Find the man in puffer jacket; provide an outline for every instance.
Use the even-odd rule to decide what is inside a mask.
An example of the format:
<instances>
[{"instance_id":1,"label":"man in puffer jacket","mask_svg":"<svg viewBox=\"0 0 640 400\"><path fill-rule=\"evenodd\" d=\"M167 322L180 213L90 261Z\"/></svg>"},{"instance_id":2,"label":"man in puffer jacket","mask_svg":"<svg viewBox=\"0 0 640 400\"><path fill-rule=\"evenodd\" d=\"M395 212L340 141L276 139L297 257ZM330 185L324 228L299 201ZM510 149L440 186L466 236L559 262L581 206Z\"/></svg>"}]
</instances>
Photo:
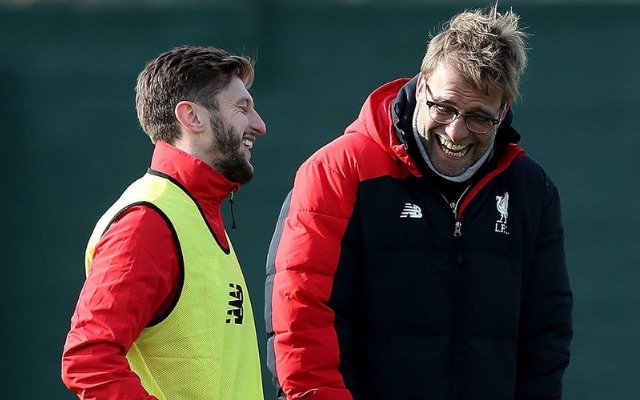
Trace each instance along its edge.
<instances>
[{"instance_id":1,"label":"man in puffer jacket","mask_svg":"<svg viewBox=\"0 0 640 400\"><path fill-rule=\"evenodd\" d=\"M496 8L467 11L454 16L443 31L431 39L419 74L412 79L398 79L375 90L366 101L358 117L341 136L315 153L298 169L293 189L282 208L268 256L266 293L267 359L280 398L289 400L473 400L562 399L562 378L570 358L572 295L565 261L563 229L558 191L544 170L517 145L520 136L512 126L512 103L518 96L518 82L526 64L525 33L518 28L518 15L511 11L499 13Z\"/></svg>"}]
</instances>

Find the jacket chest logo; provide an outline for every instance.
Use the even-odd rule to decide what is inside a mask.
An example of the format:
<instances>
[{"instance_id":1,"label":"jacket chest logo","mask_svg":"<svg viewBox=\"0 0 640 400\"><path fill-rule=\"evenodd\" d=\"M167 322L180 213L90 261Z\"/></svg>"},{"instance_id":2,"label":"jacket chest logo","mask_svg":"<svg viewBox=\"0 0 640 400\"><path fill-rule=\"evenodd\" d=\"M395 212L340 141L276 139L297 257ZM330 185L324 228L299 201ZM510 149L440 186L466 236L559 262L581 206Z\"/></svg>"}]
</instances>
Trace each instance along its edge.
<instances>
[{"instance_id":1,"label":"jacket chest logo","mask_svg":"<svg viewBox=\"0 0 640 400\"><path fill-rule=\"evenodd\" d=\"M495 227L495 232L507 235L509 234L507 224L508 215L509 195L506 191L503 196L496 196L496 204L497 210L500 214L500 217L496 220Z\"/></svg>"},{"instance_id":2,"label":"jacket chest logo","mask_svg":"<svg viewBox=\"0 0 640 400\"><path fill-rule=\"evenodd\" d=\"M243 287L237 284L231 283L228 286L232 289L229 293L230 298L229 303L229 309L227 310L227 314L230 318L225 319L227 324L233 323L239 325L241 325L243 321Z\"/></svg>"},{"instance_id":3,"label":"jacket chest logo","mask_svg":"<svg viewBox=\"0 0 640 400\"><path fill-rule=\"evenodd\" d=\"M417 205L410 203L405 203L404 207L400 215L400 218L422 218L422 212L421 208Z\"/></svg>"}]
</instances>

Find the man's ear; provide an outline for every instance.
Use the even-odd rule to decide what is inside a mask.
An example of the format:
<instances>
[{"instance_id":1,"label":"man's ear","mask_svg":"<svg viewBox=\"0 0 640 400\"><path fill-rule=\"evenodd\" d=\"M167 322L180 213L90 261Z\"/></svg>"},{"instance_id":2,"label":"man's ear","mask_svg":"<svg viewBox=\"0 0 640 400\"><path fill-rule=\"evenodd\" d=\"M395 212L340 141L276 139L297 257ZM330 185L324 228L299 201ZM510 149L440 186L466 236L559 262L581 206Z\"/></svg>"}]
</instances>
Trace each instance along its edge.
<instances>
[{"instance_id":1,"label":"man's ear","mask_svg":"<svg viewBox=\"0 0 640 400\"><path fill-rule=\"evenodd\" d=\"M180 124L190 131L197 132L201 132L204 130L203 117L201 108L196 104L192 102L188 101L181 101L176 105L175 110L175 115Z\"/></svg>"}]
</instances>

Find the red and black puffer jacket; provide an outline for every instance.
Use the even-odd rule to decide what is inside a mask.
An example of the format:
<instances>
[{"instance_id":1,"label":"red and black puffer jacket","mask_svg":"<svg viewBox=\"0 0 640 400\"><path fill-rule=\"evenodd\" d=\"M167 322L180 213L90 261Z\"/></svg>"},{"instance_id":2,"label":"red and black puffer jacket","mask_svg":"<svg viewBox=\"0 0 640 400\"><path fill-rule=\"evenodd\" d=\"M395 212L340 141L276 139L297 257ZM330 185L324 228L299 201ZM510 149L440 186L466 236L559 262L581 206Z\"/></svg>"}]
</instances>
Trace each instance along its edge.
<instances>
[{"instance_id":1,"label":"red and black puffer jacket","mask_svg":"<svg viewBox=\"0 0 640 400\"><path fill-rule=\"evenodd\" d=\"M411 155L411 145L394 127L392 106L399 97L411 98L416 82L405 79L388 83L370 94L357 120L341 136L315 153L298 169L293 189L283 205L267 259L266 318L268 335L267 362L281 399L338 400L388 400L392 399L475 400L561 399L562 375L569 362L572 298L565 262L563 230L558 191L543 169L517 145L508 141L509 126L501 126L496 140L502 147L494 168L478 179L453 208L425 177Z\"/></svg>"}]
</instances>

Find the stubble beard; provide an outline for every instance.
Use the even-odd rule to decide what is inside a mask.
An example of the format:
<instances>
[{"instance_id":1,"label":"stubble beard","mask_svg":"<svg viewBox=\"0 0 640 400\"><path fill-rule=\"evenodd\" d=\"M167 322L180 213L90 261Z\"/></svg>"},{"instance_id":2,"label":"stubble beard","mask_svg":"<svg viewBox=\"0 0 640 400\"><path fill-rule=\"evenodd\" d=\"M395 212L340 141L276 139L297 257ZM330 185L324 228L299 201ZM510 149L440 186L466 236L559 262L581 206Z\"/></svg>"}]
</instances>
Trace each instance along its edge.
<instances>
[{"instance_id":1,"label":"stubble beard","mask_svg":"<svg viewBox=\"0 0 640 400\"><path fill-rule=\"evenodd\" d=\"M242 135L231 126L227 125L223 119L216 115L211 116L211 124L214 135L212 146L212 152L221 155L213 161L213 168L222 174L228 180L242 185L248 183L253 178L254 172L253 167L246 158L243 151Z\"/></svg>"}]
</instances>

